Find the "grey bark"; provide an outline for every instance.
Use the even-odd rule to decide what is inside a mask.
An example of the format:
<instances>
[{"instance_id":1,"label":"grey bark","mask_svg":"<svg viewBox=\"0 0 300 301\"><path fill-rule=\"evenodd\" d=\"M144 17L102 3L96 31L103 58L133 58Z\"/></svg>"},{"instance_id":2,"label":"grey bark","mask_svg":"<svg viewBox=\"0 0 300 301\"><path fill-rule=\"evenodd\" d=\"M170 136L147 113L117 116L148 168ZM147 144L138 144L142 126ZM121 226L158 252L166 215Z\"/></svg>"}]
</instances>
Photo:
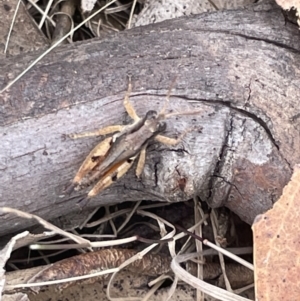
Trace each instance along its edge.
<instances>
[{"instance_id":1,"label":"grey bark","mask_svg":"<svg viewBox=\"0 0 300 301\"><path fill-rule=\"evenodd\" d=\"M62 193L85 157L100 138L76 140L61 139L63 134L85 131L128 121L122 103L127 87L127 74L132 75L133 89L131 100L140 116L150 109L158 110L162 108L168 88L177 75L177 80L172 92L169 109L180 112L197 111L194 115L177 116L167 120L167 135L173 137L190 127L195 127L177 147L168 147L155 143L148 148L146 164L141 181L137 181L132 170L120 180L89 203L89 207L141 199L183 201L197 195L213 207L225 205L235 212L246 222L251 223L256 215L270 208L280 195L291 174L293 165L299 163L300 83L299 29L295 26L286 22L280 8L267 3L241 10L218 12L177 19L120 33L103 40L94 40L58 48L30 71L18 82L0 96L0 135L1 139L0 152L0 205L14 207L50 219L78 210L75 205L83 192L68 196ZM0 61L0 88L4 87L6 83L23 70L38 53L31 54ZM2 216L0 234L20 230L31 223L12 216Z\"/></svg>"}]
</instances>

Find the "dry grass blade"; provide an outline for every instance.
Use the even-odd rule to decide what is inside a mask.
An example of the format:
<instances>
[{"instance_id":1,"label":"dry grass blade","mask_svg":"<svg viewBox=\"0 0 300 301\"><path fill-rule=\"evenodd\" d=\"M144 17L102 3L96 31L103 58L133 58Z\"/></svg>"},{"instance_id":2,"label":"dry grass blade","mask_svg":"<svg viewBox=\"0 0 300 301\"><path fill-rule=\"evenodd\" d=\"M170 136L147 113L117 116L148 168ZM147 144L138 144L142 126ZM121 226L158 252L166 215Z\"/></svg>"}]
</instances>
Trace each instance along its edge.
<instances>
[{"instance_id":1,"label":"dry grass blade","mask_svg":"<svg viewBox=\"0 0 300 301\"><path fill-rule=\"evenodd\" d=\"M38 26L39 28L40 29L41 29L44 23L46 18L48 15L48 13L51 8L53 1L54 0L50 0L50 2L49 0L46 8L42 15L42 18Z\"/></svg>"},{"instance_id":2,"label":"dry grass blade","mask_svg":"<svg viewBox=\"0 0 300 301\"><path fill-rule=\"evenodd\" d=\"M90 241L82 238L82 237L75 235L60 229L52 224L39 217L35 215L18 210L13 208L5 207L0 207L0 212L7 213L11 213L23 218L30 219L34 219L45 228L55 232L56 233L69 238L77 243L78 243L85 246L85 247L89 247L90 245Z\"/></svg>"},{"instance_id":3,"label":"dry grass blade","mask_svg":"<svg viewBox=\"0 0 300 301\"><path fill-rule=\"evenodd\" d=\"M171 268L177 277L195 288L200 290L206 294L212 297L222 301L252 301L252 300L242 297L215 286L207 283L193 276L183 269L180 265L180 263L185 261L189 258L189 254L185 255L181 255L174 257L171 263Z\"/></svg>"},{"instance_id":4,"label":"dry grass blade","mask_svg":"<svg viewBox=\"0 0 300 301\"><path fill-rule=\"evenodd\" d=\"M79 244L64 244L56 245L34 244L30 245L30 249L35 250L46 250L67 249L74 249L86 247L88 246L84 243L84 244L77 243ZM107 241L95 242L89 242L89 247L97 248L102 247L108 247L125 244L128 243L138 240L138 236L134 236L126 238Z\"/></svg>"},{"instance_id":5,"label":"dry grass blade","mask_svg":"<svg viewBox=\"0 0 300 301\"><path fill-rule=\"evenodd\" d=\"M251 284L250 284L242 288L234 290L234 291L236 294L240 294L245 291L249 289L254 288L254 283L253 283Z\"/></svg>"},{"instance_id":6,"label":"dry grass blade","mask_svg":"<svg viewBox=\"0 0 300 301\"><path fill-rule=\"evenodd\" d=\"M109 221L109 220L117 217L131 212L133 210L128 208L129 209L125 209L119 210L113 213L111 213L108 215L106 215L102 218L90 223L87 223L87 221L81 225L81 229L84 225L84 227L89 228L97 226L105 222L105 221ZM159 203L157 204L145 205L140 207L139 209L148 209L161 207L168 206L172 203ZM98 210L97 208L96 210Z\"/></svg>"},{"instance_id":7,"label":"dry grass blade","mask_svg":"<svg viewBox=\"0 0 300 301\"><path fill-rule=\"evenodd\" d=\"M0 252L0 296L2 295L3 289L5 282L5 275L4 277L5 271L4 267L12 252L18 240L23 238L27 236L30 233L27 231L20 233L12 238L9 242ZM0 299L1 301L1 297Z\"/></svg>"},{"instance_id":8,"label":"dry grass blade","mask_svg":"<svg viewBox=\"0 0 300 301\"><path fill-rule=\"evenodd\" d=\"M0 92L1 94L5 91L10 87L22 77L35 65L43 58L49 53L57 46L63 41L71 35L78 29L83 25L109 6L117 1L118 0L112 0L107 4L97 11L91 15L85 20L79 24L72 30L67 34L60 39L42 54L36 59L22 72L13 80L4 87Z\"/></svg>"},{"instance_id":9,"label":"dry grass blade","mask_svg":"<svg viewBox=\"0 0 300 301\"><path fill-rule=\"evenodd\" d=\"M28 0L28 1L42 16L44 13L44 11L32 0ZM48 16L46 16L47 21L49 21L55 28L56 23ZM29 8L28 5L27 8Z\"/></svg>"},{"instance_id":10,"label":"dry grass blade","mask_svg":"<svg viewBox=\"0 0 300 301\"><path fill-rule=\"evenodd\" d=\"M97 226L98 226L103 223L119 216L121 216L130 212L132 210L130 209L121 209L123 210L119 210L113 213L106 214L104 217L92 222L85 224L84 228L91 228Z\"/></svg>"},{"instance_id":11,"label":"dry grass blade","mask_svg":"<svg viewBox=\"0 0 300 301\"><path fill-rule=\"evenodd\" d=\"M147 216L154 219L159 223L160 231L162 238L161 240L165 240L174 237L175 231L175 227L167 221L163 219L152 213L139 209L138 208L137 213L143 216ZM119 266L120 270L131 264L136 260L140 260L149 252L158 245L158 243L154 243L132 257ZM110 279L107 289L107 296L110 300L119 301L124 300L128 301L137 300L136 298L118 299L111 297L110 289L112 285L113 280L117 273L114 273ZM156 275L161 274L168 271L170 267L169 265L164 266L165 271L161 270L159 265L154 263L155 258L154 256L151 265L151 269ZM175 255L175 245L174 240L168 243L171 255L173 252ZM166 234L165 224L174 229L170 233Z\"/></svg>"},{"instance_id":12,"label":"dry grass blade","mask_svg":"<svg viewBox=\"0 0 300 301\"><path fill-rule=\"evenodd\" d=\"M136 211L137 209L140 205L142 201L138 201L135 205L133 209L131 211L127 216L125 220L122 224L117 230L117 233L119 233L127 224L133 215Z\"/></svg>"},{"instance_id":13,"label":"dry grass blade","mask_svg":"<svg viewBox=\"0 0 300 301\"><path fill-rule=\"evenodd\" d=\"M88 279L101 276L105 276L105 275L117 272L120 269L116 268L113 268L91 274L79 276L56 280L48 281L42 281L34 283L20 284L11 286L9 285L5 287L7 290L11 290L21 288L28 288L39 287L49 285L57 285L69 282L74 282L76 281Z\"/></svg>"},{"instance_id":14,"label":"dry grass blade","mask_svg":"<svg viewBox=\"0 0 300 301\"><path fill-rule=\"evenodd\" d=\"M179 228L182 228L183 232L178 234L175 237L174 235L174 240L178 239L185 236L186 235L190 235L196 239L200 240L204 244L210 247L226 256L243 265L251 270L254 270L254 266L250 263L233 254L222 248L210 242L206 239L204 239L191 232L192 231L200 224L200 222L195 225L187 230L186 230L181 227ZM202 218L201 223L203 223L203 219Z\"/></svg>"},{"instance_id":15,"label":"dry grass blade","mask_svg":"<svg viewBox=\"0 0 300 301\"><path fill-rule=\"evenodd\" d=\"M201 204L196 197L193 198L194 204L194 215L195 223L199 222L204 216L204 214L201 210L197 209L200 208L200 204ZM203 264L198 263L197 266L197 277L202 280L203 280ZM196 301L204 301L204 295L200 290L196 290ZM203 251L203 247L202 243L198 240L195 241L196 246L196 250L198 253ZM196 234L202 237L202 225L201 225L195 229L195 234ZM197 259L201 262L205 262L204 261L203 255L199 255Z\"/></svg>"},{"instance_id":16,"label":"dry grass blade","mask_svg":"<svg viewBox=\"0 0 300 301\"><path fill-rule=\"evenodd\" d=\"M220 251L218 254L221 267L224 278L225 284L228 291L232 292L232 290L231 285L229 281L226 273L225 262L223 254ZM217 227L218 222L218 218L217 218L215 210L213 209L210 216L211 217L212 227L215 239L215 241L218 247L220 247L220 245L217 240L217 231L218 225Z\"/></svg>"},{"instance_id":17,"label":"dry grass blade","mask_svg":"<svg viewBox=\"0 0 300 301\"><path fill-rule=\"evenodd\" d=\"M142 301L146 301L150 299L149 298L159 289L159 287L163 284L164 280L161 281L156 283L149 291L142 300Z\"/></svg>"},{"instance_id":18,"label":"dry grass blade","mask_svg":"<svg viewBox=\"0 0 300 301\"><path fill-rule=\"evenodd\" d=\"M208 246L221 253L226 256L243 265L253 271L254 271L254 265L246 261L232 253L220 247L219 247L212 243L206 240L205 239L203 243Z\"/></svg>"},{"instance_id":19,"label":"dry grass blade","mask_svg":"<svg viewBox=\"0 0 300 301\"><path fill-rule=\"evenodd\" d=\"M129 19L127 27L129 29L131 28L131 24L134 11L137 1L138 0L134 0L132 6Z\"/></svg>"},{"instance_id":20,"label":"dry grass blade","mask_svg":"<svg viewBox=\"0 0 300 301\"><path fill-rule=\"evenodd\" d=\"M20 7L21 0L19 0L17 4L13 18L11 24L8 35L7 34L7 39L5 45L4 53L6 53L8 47L9 41L12 31L13 27L17 14L19 10L19 5Z\"/></svg>"},{"instance_id":21,"label":"dry grass blade","mask_svg":"<svg viewBox=\"0 0 300 301\"><path fill-rule=\"evenodd\" d=\"M177 276L176 275L173 281L172 285L168 292L168 295L166 301L170 300L174 293L177 287L178 281L179 280Z\"/></svg>"}]
</instances>

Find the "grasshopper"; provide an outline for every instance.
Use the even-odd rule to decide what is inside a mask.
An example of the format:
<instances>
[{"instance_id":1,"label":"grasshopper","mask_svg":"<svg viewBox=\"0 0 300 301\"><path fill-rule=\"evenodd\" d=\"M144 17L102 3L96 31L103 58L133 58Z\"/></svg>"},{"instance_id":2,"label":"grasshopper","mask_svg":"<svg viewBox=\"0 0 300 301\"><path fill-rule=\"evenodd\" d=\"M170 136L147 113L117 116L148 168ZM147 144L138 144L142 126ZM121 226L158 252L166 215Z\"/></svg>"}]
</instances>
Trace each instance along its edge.
<instances>
[{"instance_id":1,"label":"grasshopper","mask_svg":"<svg viewBox=\"0 0 300 301\"><path fill-rule=\"evenodd\" d=\"M161 135L166 129L166 124L163 120L172 115L179 115L176 113L165 114L166 104L169 100L170 96L170 88L167 96L165 105L159 114L155 111L149 110L142 119L136 113L129 99L132 87L130 78L128 88L123 103L127 113L133 119L133 123L128 125L116 125L110 126L91 132L87 132L79 134L72 134L67 136L73 139L111 134L116 133L112 136L106 138L96 145L86 158L76 174L70 186L66 189L65 193L71 193L74 189L77 190L83 187L89 186L96 182L95 186L89 192L84 199L80 200L78 204L81 207L85 206L91 198L98 194L124 175L131 167L138 156L139 158L136 169L136 175L139 179L145 163L146 149L149 142L155 140L169 146L178 144L189 130L182 133L177 139L171 138Z\"/></svg>"}]
</instances>

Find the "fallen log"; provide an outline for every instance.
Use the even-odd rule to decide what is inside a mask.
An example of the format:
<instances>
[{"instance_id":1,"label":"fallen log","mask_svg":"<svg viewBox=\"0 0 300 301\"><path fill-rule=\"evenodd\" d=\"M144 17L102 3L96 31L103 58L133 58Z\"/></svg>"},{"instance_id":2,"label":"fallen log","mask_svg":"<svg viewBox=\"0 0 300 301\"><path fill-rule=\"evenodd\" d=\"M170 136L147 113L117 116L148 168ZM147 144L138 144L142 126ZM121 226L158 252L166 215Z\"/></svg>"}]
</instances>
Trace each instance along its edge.
<instances>
[{"instance_id":1,"label":"fallen log","mask_svg":"<svg viewBox=\"0 0 300 301\"><path fill-rule=\"evenodd\" d=\"M299 31L296 26L286 23L280 9L275 4L263 3L246 9L202 14L186 18L180 18L115 34L104 40L95 40L63 46L52 52L9 89L0 95L0 133L1 137L0 154L0 206L10 206L50 219L78 210L75 204L82 197L83 192L68 196L63 193L84 158L95 145L100 138L72 140L62 138L64 134L81 132L128 121L122 103L127 87L127 75L132 75L133 87L131 99L140 117L150 109L159 111L163 106L170 85L177 76L168 110L179 112L195 111L194 115L177 116L167 120L167 135L173 137L190 127L196 126L197 130L190 132L178 146L170 148L155 143L149 147L141 182L136 180L133 169L119 181L106 190L89 203L89 207L143 199L176 201L184 201L196 195L214 207L225 205L238 214L245 221L251 224L256 215L270 208L279 197L284 186L288 182L294 164L300 162L299 107L299 93L300 48ZM0 89L4 88L7 83L24 69L39 54L31 53L0 61ZM0 234L17 231L33 223L11 216L2 216Z\"/></svg>"}]
</instances>

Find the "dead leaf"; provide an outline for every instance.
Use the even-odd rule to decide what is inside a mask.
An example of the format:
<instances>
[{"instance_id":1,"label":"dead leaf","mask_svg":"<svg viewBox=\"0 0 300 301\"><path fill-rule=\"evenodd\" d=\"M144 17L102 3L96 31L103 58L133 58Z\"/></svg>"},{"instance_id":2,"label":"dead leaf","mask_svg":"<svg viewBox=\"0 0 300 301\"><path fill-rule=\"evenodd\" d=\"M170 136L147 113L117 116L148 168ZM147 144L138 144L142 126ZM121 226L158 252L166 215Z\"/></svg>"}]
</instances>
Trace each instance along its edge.
<instances>
[{"instance_id":1,"label":"dead leaf","mask_svg":"<svg viewBox=\"0 0 300 301\"><path fill-rule=\"evenodd\" d=\"M284 189L281 197L275 204L273 208L266 213L257 217L252 227L254 235L254 250L255 272L255 282L256 296L257 300L270 301L276 300L287 301L297 301L300 297L300 282L299 278L300 272L300 233L299 229L300 209L300 165L296 165L292 179Z\"/></svg>"},{"instance_id":2,"label":"dead leaf","mask_svg":"<svg viewBox=\"0 0 300 301\"><path fill-rule=\"evenodd\" d=\"M5 266L7 261L10 257L11 253L15 250L22 247L46 237L52 236L56 233L46 232L48 233L36 234L38 235L31 234L27 231L18 234L11 238L10 240L0 252L0 296L3 291L4 283L6 282L5 273ZM18 298L21 296L17 295L14 297Z\"/></svg>"},{"instance_id":3,"label":"dead leaf","mask_svg":"<svg viewBox=\"0 0 300 301\"><path fill-rule=\"evenodd\" d=\"M3 295L1 300L4 301L29 301L29 299L27 295L28 294L18 293L14 293L16 294L8 295Z\"/></svg>"}]
</instances>

